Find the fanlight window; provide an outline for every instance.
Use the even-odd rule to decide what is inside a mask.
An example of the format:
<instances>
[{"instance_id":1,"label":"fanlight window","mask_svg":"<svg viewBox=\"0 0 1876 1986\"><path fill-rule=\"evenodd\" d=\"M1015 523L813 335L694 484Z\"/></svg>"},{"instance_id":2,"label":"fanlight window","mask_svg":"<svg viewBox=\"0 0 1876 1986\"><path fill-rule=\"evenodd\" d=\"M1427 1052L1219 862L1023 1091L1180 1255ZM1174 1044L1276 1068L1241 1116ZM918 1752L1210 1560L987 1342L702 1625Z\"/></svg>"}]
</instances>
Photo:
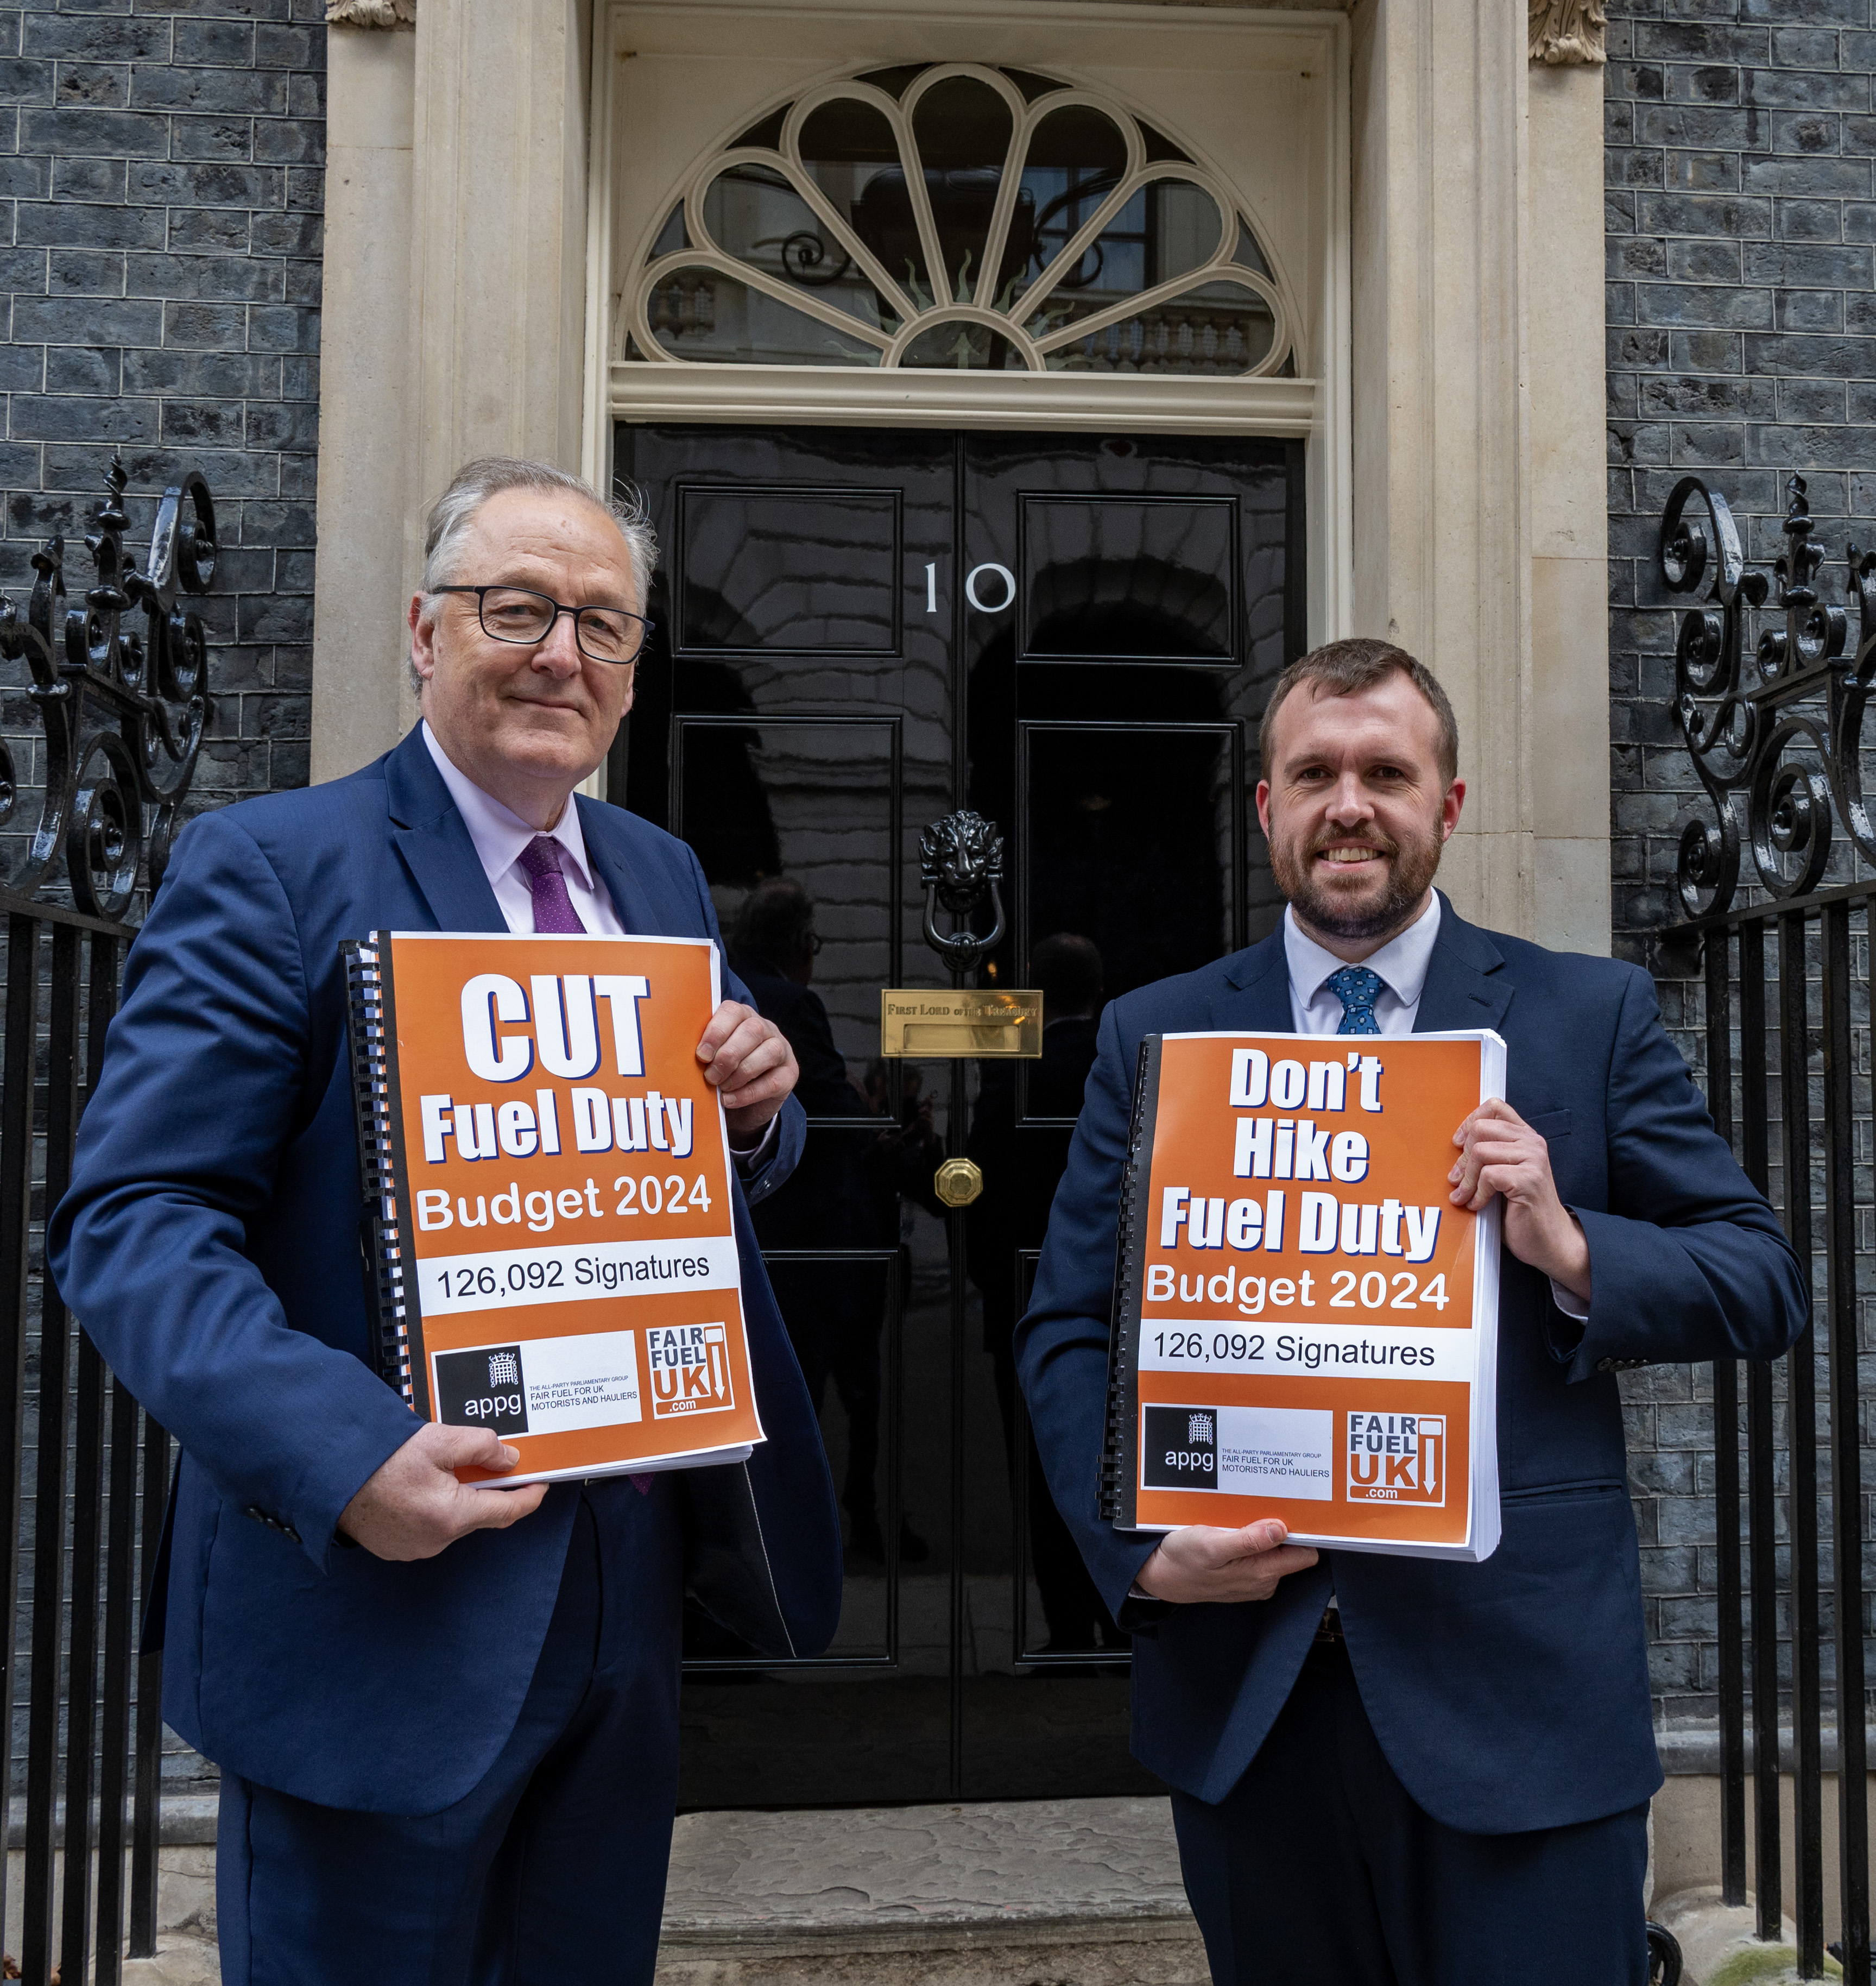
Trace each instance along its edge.
<instances>
[{"instance_id":1,"label":"fanlight window","mask_svg":"<svg viewBox=\"0 0 1876 1986\"><path fill-rule=\"evenodd\" d=\"M1293 374L1293 318L1251 227L1221 182L1151 126L1104 96L1020 70L951 64L882 70L822 87L775 110L696 171L627 293L624 357L639 361L1220 375Z\"/></svg>"}]
</instances>

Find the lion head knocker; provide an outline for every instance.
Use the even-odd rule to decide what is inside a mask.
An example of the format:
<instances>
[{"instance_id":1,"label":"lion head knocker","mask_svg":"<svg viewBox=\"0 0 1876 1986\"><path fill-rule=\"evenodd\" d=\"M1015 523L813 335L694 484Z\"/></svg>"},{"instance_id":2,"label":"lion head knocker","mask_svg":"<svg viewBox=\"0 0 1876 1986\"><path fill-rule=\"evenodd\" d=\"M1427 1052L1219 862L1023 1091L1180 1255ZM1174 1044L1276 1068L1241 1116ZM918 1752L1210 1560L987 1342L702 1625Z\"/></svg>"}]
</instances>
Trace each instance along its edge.
<instances>
[{"instance_id":1,"label":"lion head knocker","mask_svg":"<svg viewBox=\"0 0 1876 1986\"><path fill-rule=\"evenodd\" d=\"M1000 888L1003 872L1003 842L995 825L971 811L961 810L933 823L923 832L920 846L921 876L927 895L924 927L926 940L954 973L968 972L1001 941L1006 927ZM987 889L993 912L993 930L983 936L964 929L946 936L937 931L935 915L940 904L956 914L967 915L982 900Z\"/></svg>"}]
</instances>

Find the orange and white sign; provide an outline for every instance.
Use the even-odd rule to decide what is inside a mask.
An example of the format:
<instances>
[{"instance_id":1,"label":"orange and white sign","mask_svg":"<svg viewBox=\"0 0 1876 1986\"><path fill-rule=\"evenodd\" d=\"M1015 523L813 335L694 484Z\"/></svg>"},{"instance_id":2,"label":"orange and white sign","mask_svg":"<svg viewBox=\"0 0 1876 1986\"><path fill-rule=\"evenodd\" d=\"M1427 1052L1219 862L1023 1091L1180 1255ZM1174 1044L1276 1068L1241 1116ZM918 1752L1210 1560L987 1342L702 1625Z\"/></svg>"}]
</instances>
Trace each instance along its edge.
<instances>
[{"instance_id":1,"label":"orange and white sign","mask_svg":"<svg viewBox=\"0 0 1876 1986\"><path fill-rule=\"evenodd\" d=\"M1476 1215L1451 1204L1452 1133L1483 1098L1503 1093L1504 1046L1494 1033L1397 1037L1167 1035L1160 1043L1145 1189L1134 1188L1133 1289L1121 1293L1132 1318L1138 1378L1134 1524L1144 1530L1281 1517L1299 1543L1476 1560L1489 1556L1498 1537L1495 1408L1498 1210Z\"/></svg>"},{"instance_id":2,"label":"orange and white sign","mask_svg":"<svg viewBox=\"0 0 1876 1986\"><path fill-rule=\"evenodd\" d=\"M764 1437L748 1375L724 1115L695 1051L720 995L717 951L704 940L398 933L375 939L385 991L392 1148L415 1406L432 1420L491 1428L522 1456L516 1471L497 1479L466 1469L463 1479L518 1482L728 1460Z\"/></svg>"}]
</instances>

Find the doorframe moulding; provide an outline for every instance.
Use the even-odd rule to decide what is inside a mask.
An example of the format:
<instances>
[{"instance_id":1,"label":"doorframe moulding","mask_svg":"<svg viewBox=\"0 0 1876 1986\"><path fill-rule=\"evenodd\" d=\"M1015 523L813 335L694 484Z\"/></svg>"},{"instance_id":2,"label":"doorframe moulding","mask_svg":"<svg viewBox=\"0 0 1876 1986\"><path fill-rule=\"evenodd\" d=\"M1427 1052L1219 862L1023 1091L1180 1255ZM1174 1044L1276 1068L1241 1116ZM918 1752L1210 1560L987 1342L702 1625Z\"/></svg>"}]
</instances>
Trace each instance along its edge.
<instances>
[{"instance_id":1,"label":"doorframe moulding","mask_svg":"<svg viewBox=\"0 0 1876 1986\"><path fill-rule=\"evenodd\" d=\"M780 0L613 0L594 8L582 472L603 487L610 483L615 422L644 420L911 427L1263 436L1305 440L1310 638L1319 642L1353 629L1349 20L1343 12L1110 3L1111 0L967 0L940 8L925 0L869 0L804 6ZM1310 194L1326 217L1320 280L1299 291L1306 322L1297 348L1327 356L1313 378L1139 376L627 362L614 355L624 274L618 209L620 74L655 30L661 53L720 56L737 18L769 26L776 16L801 25L888 32L894 39L829 57L812 79L879 66L889 57L1032 64L1139 104L1139 97L1089 72L1089 33L1256 36L1268 72L1293 64L1320 89ZM684 169L731 141L740 125L738 109L692 149ZM1157 106L1146 113L1187 140L1202 163L1212 150ZM1233 187L1254 217L1266 206L1258 187Z\"/></svg>"},{"instance_id":2,"label":"doorframe moulding","mask_svg":"<svg viewBox=\"0 0 1876 1986\"><path fill-rule=\"evenodd\" d=\"M859 371L761 365L644 366L614 362L610 368L612 418L694 422L797 422L819 425L946 428L992 431L1084 429L1089 432L1254 434L1276 438L1309 438L1317 425L1319 391L1316 380L1094 378L1087 375Z\"/></svg>"}]
</instances>

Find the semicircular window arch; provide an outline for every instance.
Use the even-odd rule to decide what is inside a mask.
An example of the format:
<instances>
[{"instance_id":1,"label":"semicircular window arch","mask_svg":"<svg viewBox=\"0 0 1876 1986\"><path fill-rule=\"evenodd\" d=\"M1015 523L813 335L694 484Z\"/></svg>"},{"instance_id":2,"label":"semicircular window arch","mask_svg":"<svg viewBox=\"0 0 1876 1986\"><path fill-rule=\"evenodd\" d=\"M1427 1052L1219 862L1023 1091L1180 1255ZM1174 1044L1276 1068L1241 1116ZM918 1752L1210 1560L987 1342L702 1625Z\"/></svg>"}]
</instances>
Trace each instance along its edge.
<instances>
[{"instance_id":1,"label":"semicircular window arch","mask_svg":"<svg viewBox=\"0 0 1876 1986\"><path fill-rule=\"evenodd\" d=\"M1104 94L1020 70L949 62L876 71L824 85L771 112L698 166L624 287L618 356L637 362L1226 376L1293 375L1296 312L1241 204L1223 181L1148 123Z\"/></svg>"}]
</instances>

